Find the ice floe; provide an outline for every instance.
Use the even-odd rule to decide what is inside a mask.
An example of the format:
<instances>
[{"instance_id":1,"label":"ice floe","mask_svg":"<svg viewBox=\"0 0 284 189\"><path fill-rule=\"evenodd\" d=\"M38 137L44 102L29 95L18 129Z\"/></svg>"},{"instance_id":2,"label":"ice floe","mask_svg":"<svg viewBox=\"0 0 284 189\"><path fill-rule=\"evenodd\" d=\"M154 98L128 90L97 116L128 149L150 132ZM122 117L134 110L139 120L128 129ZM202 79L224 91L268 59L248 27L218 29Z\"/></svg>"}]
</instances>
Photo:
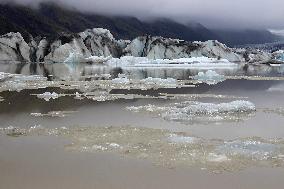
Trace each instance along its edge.
<instances>
[{"instance_id":1,"label":"ice floe","mask_svg":"<svg viewBox=\"0 0 284 189\"><path fill-rule=\"evenodd\" d=\"M165 88L188 87L194 87L191 85L186 85L185 81L180 81L169 78L168 79L152 78L147 78L143 80L139 79L128 79L125 74L119 74L119 77L111 80L109 74L104 74L97 77L104 77L104 79L86 81L76 80L68 80L48 81L47 77L37 75L25 76L27 75L2 73L0 75L2 79L0 79L0 92L7 91L16 91L20 92L21 90L28 89L53 88L57 88L69 90L78 90L82 92L91 92L95 90L102 90L123 89L138 89L143 90ZM45 93L46 96L56 97L56 94L51 94ZM45 95L39 95L40 97Z\"/></svg>"},{"instance_id":2,"label":"ice floe","mask_svg":"<svg viewBox=\"0 0 284 189\"><path fill-rule=\"evenodd\" d=\"M0 92L5 91L15 91L20 92L21 90L28 89L33 89L44 88L47 81L47 78L42 76L36 75L30 75L12 74L0 72L0 84L1 82L0 88Z\"/></svg>"},{"instance_id":3,"label":"ice floe","mask_svg":"<svg viewBox=\"0 0 284 189\"><path fill-rule=\"evenodd\" d=\"M158 106L149 104L149 105L135 107L135 106L128 107L125 109L135 112L150 112L162 117L163 119L172 121L176 121L188 124L201 123L205 123L203 124L210 123L215 122L215 123L227 121L240 121L248 118L255 114L256 108L254 104L248 101L240 100L236 100L238 101L234 101L227 103L221 103L217 104L211 103L204 103L193 101L187 101L179 103L170 104L163 106Z\"/></svg>"},{"instance_id":4,"label":"ice floe","mask_svg":"<svg viewBox=\"0 0 284 189\"><path fill-rule=\"evenodd\" d=\"M143 79L140 81L143 82L147 85L153 85L168 86L173 86L173 87L177 86L177 81L176 79L170 78L165 79L157 78L147 77L149 78Z\"/></svg>"},{"instance_id":5,"label":"ice floe","mask_svg":"<svg viewBox=\"0 0 284 189\"><path fill-rule=\"evenodd\" d=\"M50 101L51 99L55 100L55 99L59 98L59 94L58 94L54 92L46 92L42 94L37 94L37 97L41 99L44 99L46 101Z\"/></svg>"},{"instance_id":6,"label":"ice floe","mask_svg":"<svg viewBox=\"0 0 284 189\"><path fill-rule=\"evenodd\" d=\"M45 116L50 117L60 117L62 118L70 115L76 112L74 111L51 111L47 113L32 113L29 115L36 117L47 117Z\"/></svg>"},{"instance_id":7,"label":"ice floe","mask_svg":"<svg viewBox=\"0 0 284 189\"><path fill-rule=\"evenodd\" d=\"M166 99L185 100L195 100L204 98L217 99L246 99L249 97L237 96L228 95L212 94L179 94L163 93L159 93L159 97L162 98Z\"/></svg>"},{"instance_id":8,"label":"ice floe","mask_svg":"<svg viewBox=\"0 0 284 189\"><path fill-rule=\"evenodd\" d=\"M182 143L180 144L185 143L196 143L200 142L200 139L196 137L188 136L183 136L179 134L180 135L176 134L170 134L168 138L170 142L177 143Z\"/></svg>"}]
</instances>

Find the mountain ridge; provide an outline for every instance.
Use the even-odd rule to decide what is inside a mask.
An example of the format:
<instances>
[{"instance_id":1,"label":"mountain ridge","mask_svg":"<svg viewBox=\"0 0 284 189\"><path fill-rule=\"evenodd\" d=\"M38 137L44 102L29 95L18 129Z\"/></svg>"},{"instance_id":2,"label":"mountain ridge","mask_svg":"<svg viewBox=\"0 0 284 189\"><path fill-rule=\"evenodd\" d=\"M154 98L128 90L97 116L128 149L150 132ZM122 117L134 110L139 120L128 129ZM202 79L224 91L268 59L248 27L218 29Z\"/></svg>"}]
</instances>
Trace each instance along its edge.
<instances>
[{"instance_id":1,"label":"mountain ridge","mask_svg":"<svg viewBox=\"0 0 284 189\"><path fill-rule=\"evenodd\" d=\"M71 8L70 7L66 8L55 3L46 2L39 4L38 8L33 8L21 5L17 5L12 3L6 4L0 4L0 34L2 35L11 32L20 32L26 41L32 36L35 37L40 36L54 39L58 37L63 33L77 33L88 28L105 28L111 31L116 38L123 39L133 39L139 36L145 35L160 36L168 38L176 38L188 41L195 41L218 40L230 46L241 45L247 43L274 42L278 38L267 31L236 32L211 30L199 23L181 24L172 20L163 18L158 18L151 21L142 21L134 17L124 16L107 16L91 13L84 13ZM252 36L260 36L257 38Z\"/></svg>"}]
</instances>

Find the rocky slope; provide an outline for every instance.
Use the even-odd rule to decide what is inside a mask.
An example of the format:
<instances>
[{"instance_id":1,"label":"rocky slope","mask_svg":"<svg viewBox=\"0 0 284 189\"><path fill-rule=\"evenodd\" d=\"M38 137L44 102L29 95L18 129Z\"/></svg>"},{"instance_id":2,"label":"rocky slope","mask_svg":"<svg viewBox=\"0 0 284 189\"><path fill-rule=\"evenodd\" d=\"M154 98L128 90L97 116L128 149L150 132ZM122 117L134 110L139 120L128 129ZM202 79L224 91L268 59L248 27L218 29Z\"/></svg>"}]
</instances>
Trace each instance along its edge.
<instances>
[{"instance_id":1,"label":"rocky slope","mask_svg":"<svg viewBox=\"0 0 284 189\"><path fill-rule=\"evenodd\" d=\"M3 61L39 62L64 62L71 54L75 54L87 58L92 56L117 57L125 56L144 57L151 59L173 59L193 57L201 57L203 56L211 58L226 59L232 62L266 62L273 58L271 54L256 50L236 49L232 49L217 41L193 42L189 42L182 40L159 37L148 36L141 36L136 38L131 41L127 40L116 40L108 29L96 28L86 30L77 34L65 34L54 40L49 40L45 38L30 39L30 41L26 42L20 33L10 33L0 36L0 60Z\"/></svg>"}]
</instances>

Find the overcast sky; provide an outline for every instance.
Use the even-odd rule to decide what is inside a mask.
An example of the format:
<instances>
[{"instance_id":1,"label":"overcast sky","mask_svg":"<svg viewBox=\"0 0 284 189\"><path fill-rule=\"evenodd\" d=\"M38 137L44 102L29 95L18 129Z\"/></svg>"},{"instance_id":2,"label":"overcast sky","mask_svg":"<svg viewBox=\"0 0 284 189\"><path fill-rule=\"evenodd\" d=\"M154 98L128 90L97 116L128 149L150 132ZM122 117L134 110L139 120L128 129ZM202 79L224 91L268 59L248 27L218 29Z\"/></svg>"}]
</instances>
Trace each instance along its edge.
<instances>
[{"instance_id":1,"label":"overcast sky","mask_svg":"<svg viewBox=\"0 0 284 189\"><path fill-rule=\"evenodd\" d=\"M182 22L191 21L199 22L211 28L227 27L226 28L232 27L237 28L253 28L257 27L264 28L275 28L277 29L284 28L284 0L57 0L56 2L60 1L83 11L88 11L100 13L111 14L129 15L136 16L140 18L159 17L168 17ZM39 2L49 0L13 0L21 3L35 5ZM0 0L1 1L10 1L8 0Z\"/></svg>"}]
</instances>

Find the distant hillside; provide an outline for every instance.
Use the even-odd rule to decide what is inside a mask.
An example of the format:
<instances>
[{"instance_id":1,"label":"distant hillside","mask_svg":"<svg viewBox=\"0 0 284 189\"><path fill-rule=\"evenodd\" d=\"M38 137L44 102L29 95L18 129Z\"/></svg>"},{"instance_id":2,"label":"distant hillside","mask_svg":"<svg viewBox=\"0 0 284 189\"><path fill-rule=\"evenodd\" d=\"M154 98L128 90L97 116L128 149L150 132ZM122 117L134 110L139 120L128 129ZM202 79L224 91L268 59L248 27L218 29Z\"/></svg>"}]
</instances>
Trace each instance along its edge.
<instances>
[{"instance_id":1,"label":"distant hillside","mask_svg":"<svg viewBox=\"0 0 284 189\"><path fill-rule=\"evenodd\" d=\"M214 31L218 36L221 42L222 42L228 45L229 46L235 46L249 44L259 44L275 42L276 41L281 40L281 37L277 36L273 34L267 30L214 30Z\"/></svg>"},{"instance_id":2,"label":"distant hillside","mask_svg":"<svg viewBox=\"0 0 284 189\"><path fill-rule=\"evenodd\" d=\"M127 39L131 39L145 34L156 35L160 35L164 37L180 38L191 41L192 40L203 40L201 41L217 38L212 32L206 30L200 24L201 34L198 28L191 29L190 27L165 19L156 20L149 23L143 22L133 17L110 17L99 15L82 13L74 10L62 8L62 7L52 3L42 3L38 9L34 9L18 5L0 5L0 34L4 34L13 31L18 31L24 35L26 39L29 34L35 36L39 36L37 35L52 37L64 32L72 32L76 33L84 30L88 28L100 27L108 29L118 38Z\"/></svg>"},{"instance_id":3,"label":"distant hillside","mask_svg":"<svg viewBox=\"0 0 284 189\"><path fill-rule=\"evenodd\" d=\"M232 31L211 31L202 25L197 23L184 25L168 19L157 19L150 22L144 22L134 17L110 16L106 16L94 14L89 14L80 12L73 9L68 9L53 3L41 3L38 9L12 4L0 5L0 34L4 34L10 32L20 32L27 41L30 35L34 37L39 36L45 36L49 38L57 38L62 32L73 33L83 31L88 28L102 27L110 30L116 38L127 39L132 39L138 36L149 34L155 36L161 36L171 38L176 38L183 39L187 41L204 41L212 39L216 39L229 45L237 45L249 43L255 43L272 42L276 40L274 35L267 31L236 32Z\"/></svg>"}]
</instances>

